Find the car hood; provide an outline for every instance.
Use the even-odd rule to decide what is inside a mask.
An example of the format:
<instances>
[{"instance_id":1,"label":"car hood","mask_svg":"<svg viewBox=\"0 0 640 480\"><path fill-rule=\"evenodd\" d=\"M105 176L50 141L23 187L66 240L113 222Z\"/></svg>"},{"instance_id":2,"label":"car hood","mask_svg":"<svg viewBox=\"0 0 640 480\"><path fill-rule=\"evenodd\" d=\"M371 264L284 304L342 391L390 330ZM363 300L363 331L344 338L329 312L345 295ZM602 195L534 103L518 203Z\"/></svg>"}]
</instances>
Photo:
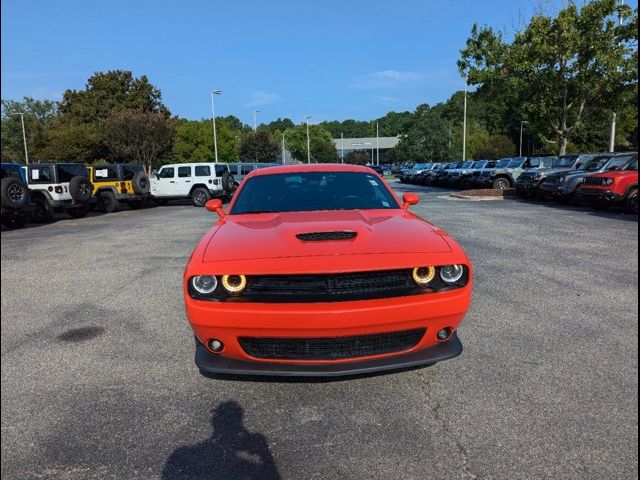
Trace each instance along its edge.
<instances>
[{"instance_id":1,"label":"car hood","mask_svg":"<svg viewBox=\"0 0 640 480\"><path fill-rule=\"evenodd\" d=\"M593 174L593 176L600 177L609 177L618 180L631 177L631 178L635 177L636 179L638 176L638 172L629 170L630 171L617 171L613 171L601 172Z\"/></svg>"},{"instance_id":2,"label":"car hood","mask_svg":"<svg viewBox=\"0 0 640 480\"><path fill-rule=\"evenodd\" d=\"M411 213L403 214L398 211L375 210L369 211L293 212L226 216L205 249L203 262L212 262L230 260L239 260L330 255L359 255L383 253L448 253L453 251L438 229ZM344 240L303 241L296 235L308 233L345 232L356 232L355 238Z\"/></svg>"}]
</instances>

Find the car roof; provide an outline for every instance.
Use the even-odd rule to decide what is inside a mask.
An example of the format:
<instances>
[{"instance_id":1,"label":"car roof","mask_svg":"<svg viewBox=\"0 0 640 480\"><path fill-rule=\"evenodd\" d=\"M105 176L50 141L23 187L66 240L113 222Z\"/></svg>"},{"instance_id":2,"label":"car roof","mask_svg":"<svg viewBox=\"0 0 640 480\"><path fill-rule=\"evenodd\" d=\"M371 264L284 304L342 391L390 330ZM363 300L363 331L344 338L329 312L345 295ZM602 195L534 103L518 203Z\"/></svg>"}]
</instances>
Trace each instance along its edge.
<instances>
[{"instance_id":1,"label":"car roof","mask_svg":"<svg viewBox=\"0 0 640 480\"><path fill-rule=\"evenodd\" d=\"M268 167L252 171L249 175L254 176L258 176L274 174L287 173L323 172L354 172L371 174L372 170L370 167L357 165L343 164L301 164L297 165L283 165Z\"/></svg>"}]
</instances>

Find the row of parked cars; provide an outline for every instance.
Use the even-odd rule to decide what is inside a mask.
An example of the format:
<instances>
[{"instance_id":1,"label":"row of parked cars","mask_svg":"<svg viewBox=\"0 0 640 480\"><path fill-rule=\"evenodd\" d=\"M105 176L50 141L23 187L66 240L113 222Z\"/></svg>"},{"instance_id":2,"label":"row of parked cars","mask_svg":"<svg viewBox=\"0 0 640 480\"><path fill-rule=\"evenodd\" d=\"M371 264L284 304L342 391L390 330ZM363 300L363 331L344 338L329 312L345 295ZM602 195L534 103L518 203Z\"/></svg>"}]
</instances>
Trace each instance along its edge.
<instances>
[{"instance_id":1,"label":"row of parked cars","mask_svg":"<svg viewBox=\"0 0 640 480\"><path fill-rule=\"evenodd\" d=\"M444 163L417 163L412 168L403 170L397 175L402 183L439 186L464 189L487 188L504 190L514 188L521 198L552 198L561 203L585 203L596 209L605 209L613 205L622 205L631 213L638 213L638 152L625 152L623 153L604 153L574 154L557 157L519 157L502 159Z\"/></svg>"},{"instance_id":2,"label":"row of parked cars","mask_svg":"<svg viewBox=\"0 0 640 480\"><path fill-rule=\"evenodd\" d=\"M152 202L162 205L172 200L191 199L194 205L201 207L211 198L231 196L245 175L255 169L273 165L265 163L189 163L165 165L148 177L141 164L107 164L87 166L75 163L40 163L27 165L2 162L0 192L2 224L9 228L19 228L30 222L43 223L52 221L56 212L65 212L75 218L83 217L95 208L107 213L115 212L121 205L127 205L132 209L144 208Z\"/></svg>"}]
</instances>

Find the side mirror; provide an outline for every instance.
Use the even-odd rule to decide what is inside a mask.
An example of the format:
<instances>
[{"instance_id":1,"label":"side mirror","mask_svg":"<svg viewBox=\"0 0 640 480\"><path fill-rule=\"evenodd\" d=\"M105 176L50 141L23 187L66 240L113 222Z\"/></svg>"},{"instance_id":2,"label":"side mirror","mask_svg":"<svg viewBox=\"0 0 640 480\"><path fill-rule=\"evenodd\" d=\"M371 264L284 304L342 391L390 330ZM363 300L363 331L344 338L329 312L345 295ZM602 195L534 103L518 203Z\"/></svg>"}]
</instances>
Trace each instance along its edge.
<instances>
[{"instance_id":1,"label":"side mirror","mask_svg":"<svg viewBox=\"0 0 640 480\"><path fill-rule=\"evenodd\" d=\"M410 205L415 205L419 203L419 197L417 194L411 193L405 193L403 196L403 207L402 207L404 211L407 211Z\"/></svg>"},{"instance_id":2,"label":"side mirror","mask_svg":"<svg viewBox=\"0 0 640 480\"><path fill-rule=\"evenodd\" d=\"M225 215L225 214L222 208L222 201L219 199L212 199L208 201L207 201L205 205L205 207L208 211L217 213L220 218L222 219Z\"/></svg>"}]
</instances>

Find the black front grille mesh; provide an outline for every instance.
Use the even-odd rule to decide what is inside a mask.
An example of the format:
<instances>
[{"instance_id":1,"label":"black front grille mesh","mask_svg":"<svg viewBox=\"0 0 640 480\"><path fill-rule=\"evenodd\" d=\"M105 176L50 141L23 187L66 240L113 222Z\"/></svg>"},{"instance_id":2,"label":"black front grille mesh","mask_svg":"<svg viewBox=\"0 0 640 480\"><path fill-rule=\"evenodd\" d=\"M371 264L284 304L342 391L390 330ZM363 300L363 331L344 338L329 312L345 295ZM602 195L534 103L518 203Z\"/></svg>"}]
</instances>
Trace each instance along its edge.
<instances>
[{"instance_id":1,"label":"black front grille mesh","mask_svg":"<svg viewBox=\"0 0 640 480\"><path fill-rule=\"evenodd\" d=\"M297 234L296 237L300 240L309 242L316 241L346 240L348 240L356 237L358 233L351 231L335 231L331 232L316 232Z\"/></svg>"},{"instance_id":2,"label":"black front grille mesh","mask_svg":"<svg viewBox=\"0 0 640 480\"><path fill-rule=\"evenodd\" d=\"M605 178L603 177L591 177L587 176L584 180L584 185L601 186L605 185Z\"/></svg>"},{"instance_id":3,"label":"black front grille mesh","mask_svg":"<svg viewBox=\"0 0 640 480\"><path fill-rule=\"evenodd\" d=\"M326 338L274 338L240 337L239 342L243 350L249 355L255 358L289 360L336 360L392 353L408 350L416 346L424 336L425 328L405 331L357 336Z\"/></svg>"}]
</instances>

